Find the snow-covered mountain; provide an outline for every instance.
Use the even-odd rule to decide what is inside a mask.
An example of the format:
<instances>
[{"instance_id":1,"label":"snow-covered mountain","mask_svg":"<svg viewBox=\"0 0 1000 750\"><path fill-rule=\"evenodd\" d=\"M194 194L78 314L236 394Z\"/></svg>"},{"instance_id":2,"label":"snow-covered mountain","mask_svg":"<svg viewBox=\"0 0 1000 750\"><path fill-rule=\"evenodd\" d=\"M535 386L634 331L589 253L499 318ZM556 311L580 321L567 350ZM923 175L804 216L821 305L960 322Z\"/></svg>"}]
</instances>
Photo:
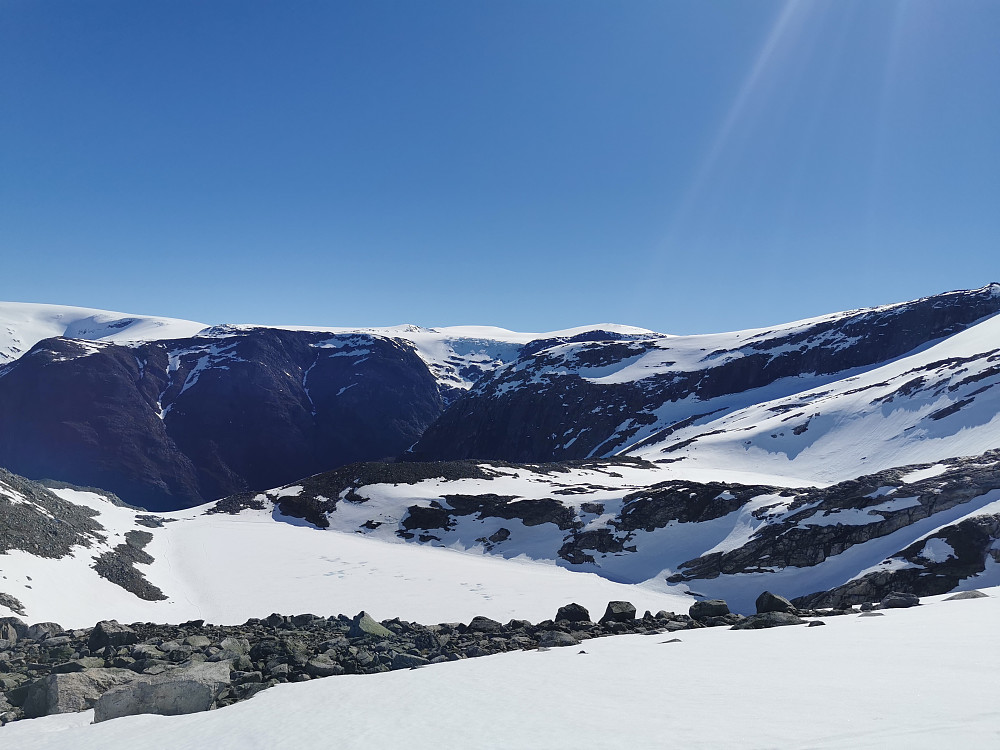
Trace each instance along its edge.
<instances>
[{"instance_id":1,"label":"snow-covered mountain","mask_svg":"<svg viewBox=\"0 0 1000 750\"><path fill-rule=\"evenodd\" d=\"M8 363L0 371L0 465L22 474L107 488L151 509L182 508L242 490L260 490L305 475L355 461L384 459L404 452L455 398L483 374L513 358L537 335L474 327L430 329L406 326L378 329L318 329L227 325L210 327L194 322L134 316L86 309L8 303L0 306L0 326L6 333Z\"/></svg>"}]
</instances>

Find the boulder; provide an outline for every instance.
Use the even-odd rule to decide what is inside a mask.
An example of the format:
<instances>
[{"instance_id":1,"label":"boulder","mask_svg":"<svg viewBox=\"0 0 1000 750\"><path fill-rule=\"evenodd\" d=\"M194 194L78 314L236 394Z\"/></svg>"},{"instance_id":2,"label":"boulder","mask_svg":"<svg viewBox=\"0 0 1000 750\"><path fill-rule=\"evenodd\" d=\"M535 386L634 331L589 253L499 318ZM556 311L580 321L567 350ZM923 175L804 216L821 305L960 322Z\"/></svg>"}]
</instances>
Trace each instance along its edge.
<instances>
[{"instance_id":1,"label":"boulder","mask_svg":"<svg viewBox=\"0 0 1000 750\"><path fill-rule=\"evenodd\" d=\"M393 656L391 663L391 669L394 670L420 667L429 664L429 660L425 658L416 655L404 653L398 653Z\"/></svg>"},{"instance_id":2,"label":"boulder","mask_svg":"<svg viewBox=\"0 0 1000 750\"><path fill-rule=\"evenodd\" d=\"M545 648L552 647L574 646L579 645L580 641L576 638L568 633L560 631L547 631L540 634L539 639L539 647Z\"/></svg>"},{"instance_id":3,"label":"boulder","mask_svg":"<svg viewBox=\"0 0 1000 750\"><path fill-rule=\"evenodd\" d=\"M92 631L88 643L88 647L91 652L95 652L102 648L109 646L116 648L137 643L139 639L138 634L129 627L121 624L114 620L98 622Z\"/></svg>"},{"instance_id":4,"label":"boulder","mask_svg":"<svg viewBox=\"0 0 1000 750\"><path fill-rule=\"evenodd\" d=\"M756 629L761 629L792 625L805 624L804 620L793 614L786 612L766 612L749 616L732 626L733 630Z\"/></svg>"},{"instance_id":5,"label":"boulder","mask_svg":"<svg viewBox=\"0 0 1000 750\"><path fill-rule=\"evenodd\" d=\"M53 636L60 636L64 631L62 627L56 623L52 622L44 622L30 625L26 631L24 637L31 640L40 641Z\"/></svg>"},{"instance_id":6,"label":"boulder","mask_svg":"<svg viewBox=\"0 0 1000 750\"><path fill-rule=\"evenodd\" d=\"M325 654L322 654L309 660L306 665L306 670L308 674L314 677L324 677L344 674L345 668Z\"/></svg>"},{"instance_id":7,"label":"boulder","mask_svg":"<svg viewBox=\"0 0 1000 750\"><path fill-rule=\"evenodd\" d=\"M624 601L612 601L608 603L605 613L599 621L603 624L615 622L631 623L635 620L636 614L636 609L630 602Z\"/></svg>"},{"instance_id":8,"label":"boulder","mask_svg":"<svg viewBox=\"0 0 1000 750\"><path fill-rule=\"evenodd\" d=\"M27 624L18 618L11 616L0 618L0 639L9 641L14 644L20 638L24 638L28 628Z\"/></svg>"},{"instance_id":9,"label":"boulder","mask_svg":"<svg viewBox=\"0 0 1000 750\"><path fill-rule=\"evenodd\" d=\"M503 627L501 623L483 616L477 616L472 619L467 629L472 632L491 633L501 632Z\"/></svg>"},{"instance_id":10,"label":"boulder","mask_svg":"<svg viewBox=\"0 0 1000 750\"><path fill-rule=\"evenodd\" d=\"M920 604L919 597L911 593L897 592L891 592L881 600L881 605L883 609L894 608L906 608L916 606Z\"/></svg>"},{"instance_id":11,"label":"boulder","mask_svg":"<svg viewBox=\"0 0 1000 750\"><path fill-rule=\"evenodd\" d=\"M119 717L140 714L178 715L210 710L219 695L230 683L230 664L226 662L204 662L154 676L144 676L107 691L95 702L95 723Z\"/></svg>"},{"instance_id":12,"label":"boulder","mask_svg":"<svg viewBox=\"0 0 1000 750\"><path fill-rule=\"evenodd\" d=\"M796 609L792 603L784 597L765 591L756 600L755 604L757 613L780 612L796 613Z\"/></svg>"},{"instance_id":13,"label":"boulder","mask_svg":"<svg viewBox=\"0 0 1000 750\"><path fill-rule=\"evenodd\" d=\"M731 613L726 601L719 599L697 601L689 608L689 616L695 620L704 620L711 617L717 617L726 615Z\"/></svg>"},{"instance_id":14,"label":"boulder","mask_svg":"<svg viewBox=\"0 0 1000 750\"><path fill-rule=\"evenodd\" d=\"M988 595L978 590L968 590L970 591L961 592L946 598L945 601L965 600L969 599L986 598Z\"/></svg>"},{"instance_id":15,"label":"boulder","mask_svg":"<svg viewBox=\"0 0 1000 750\"><path fill-rule=\"evenodd\" d=\"M52 673L71 673L80 672L91 669L103 668L105 664L104 659L96 657L84 657L55 665L51 670Z\"/></svg>"},{"instance_id":16,"label":"boulder","mask_svg":"<svg viewBox=\"0 0 1000 750\"><path fill-rule=\"evenodd\" d=\"M393 634L386 628L372 618L365 612L363 611L354 617L348 634L350 638L364 637L387 638L391 638Z\"/></svg>"},{"instance_id":17,"label":"boulder","mask_svg":"<svg viewBox=\"0 0 1000 750\"><path fill-rule=\"evenodd\" d=\"M572 603L559 608L554 619L557 621L564 620L571 622L590 622L590 612L584 607L576 603Z\"/></svg>"},{"instance_id":18,"label":"boulder","mask_svg":"<svg viewBox=\"0 0 1000 750\"><path fill-rule=\"evenodd\" d=\"M101 668L72 673L51 674L32 683L28 688L23 707L26 717L32 718L61 713L68 713L84 711L94 707L100 696L110 689L136 679L135 673L122 669L105 669Z\"/></svg>"}]
</instances>

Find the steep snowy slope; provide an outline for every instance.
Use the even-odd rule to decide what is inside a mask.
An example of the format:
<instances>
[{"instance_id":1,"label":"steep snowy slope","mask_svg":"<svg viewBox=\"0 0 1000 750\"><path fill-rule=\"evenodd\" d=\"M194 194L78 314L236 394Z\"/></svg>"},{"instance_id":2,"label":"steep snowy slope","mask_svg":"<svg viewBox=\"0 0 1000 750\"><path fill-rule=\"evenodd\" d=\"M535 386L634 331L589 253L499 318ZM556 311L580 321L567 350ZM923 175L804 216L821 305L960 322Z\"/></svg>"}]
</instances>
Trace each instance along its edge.
<instances>
[{"instance_id":1,"label":"steep snowy slope","mask_svg":"<svg viewBox=\"0 0 1000 750\"><path fill-rule=\"evenodd\" d=\"M747 632L713 628L682 632L673 637L620 636L587 641L583 647L505 654L377 675L344 676L274 687L246 701L220 710L175 717L140 715L91 725L93 711L17 722L0 729L0 743L23 750L132 750L137 747L201 750L209 737L217 750L253 748L410 748L473 747L487 749L635 748L639 747L877 749L989 748L1000 744L1000 710L994 697L1000 650L983 646L994 641L1000 609L1000 589L989 589L985 598L966 601L925 600L918 608L885 611L880 617L850 616L827 618L824 627L787 627Z\"/></svg>"}]
</instances>

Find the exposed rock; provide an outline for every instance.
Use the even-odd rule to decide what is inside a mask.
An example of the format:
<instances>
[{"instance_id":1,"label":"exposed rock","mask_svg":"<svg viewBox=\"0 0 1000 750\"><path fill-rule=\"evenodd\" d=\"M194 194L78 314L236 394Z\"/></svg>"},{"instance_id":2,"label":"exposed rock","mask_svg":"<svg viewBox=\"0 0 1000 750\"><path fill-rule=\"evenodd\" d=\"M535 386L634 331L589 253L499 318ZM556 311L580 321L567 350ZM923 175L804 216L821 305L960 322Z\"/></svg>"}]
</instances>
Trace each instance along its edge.
<instances>
[{"instance_id":1,"label":"exposed rock","mask_svg":"<svg viewBox=\"0 0 1000 750\"><path fill-rule=\"evenodd\" d=\"M134 530L125 533L126 542L99 556L93 566L99 575L144 600L149 601L166 600L166 596L158 587L150 583L140 571L135 568L135 564L151 564L155 559L142 549L153 539L153 535L148 532Z\"/></svg>"},{"instance_id":2,"label":"exposed rock","mask_svg":"<svg viewBox=\"0 0 1000 750\"><path fill-rule=\"evenodd\" d=\"M806 621L789 612L773 611L768 612L751 615L734 624L731 629L735 630L758 629L770 628L783 626L804 624Z\"/></svg>"},{"instance_id":3,"label":"exposed rock","mask_svg":"<svg viewBox=\"0 0 1000 750\"><path fill-rule=\"evenodd\" d=\"M0 592L0 606L6 607L8 609L18 615L24 616L25 612L24 605L15 597L7 593Z\"/></svg>"},{"instance_id":4,"label":"exposed rock","mask_svg":"<svg viewBox=\"0 0 1000 750\"><path fill-rule=\"evenodd\" d=\"M429 664L429 660L425 658L416 655L405 653L398 653L392 658L391 665L391 669L394 670L420 667Z\"/></svg>"},{"instance_id":5,"label":"exposed rock","mask_svg":"<svg viewBox=\"0 0 1000 750\"><path fill-rule=\"evenodd\" d=\"M571 634L560 631L545 631L539 635L539 647L558 647L579 645L580 641Z\"/></svg>"},{"instance_id":6,"label":"exposed rock","mask_svg":"<svg viewBox=\"0 0 1000 750\"><path fill-rule=\"evenodd\" d=\"M115 620L98 622L92 632L87 646L92 653L108 646L116 648L137 643L139 639L138 634L128 626L120 624Z\"/></svg>"},{"instance_id":7,"label":"exposed rock","mask_svg":"<svg viewBox=\"0 0 1000 750\"><path fill-rule=\"evenodd\" d=\"M557 621L564 620L571 622L590 622L590 612L584 607L576 603L572 603L559 608L554 619Z\"/></svg>"},{"instance_id":8,"label":"exposed rock","mask_svg":"<svg viewBox=\"0 0 1000 750\"><path fill-rule=\"evenodd\" d=\"M28 627L25 633L24 637L33 640L40 641L53 636L57 636L63 633L63 629L59 624L52 622L35 623Z\"/></svg>"},{"instance_id":9,"label":"exposed rock","mask_svg":"<svg viewBox=\"0 0 1000 750\"><path fill-rule=\"evenodd\" d=\"M91 669L84 671L67 674L52 674L33 683L29 686L23 708L26 717L33 718L60 713L78 712L93 708L100 696L113 687L135 679L135 673L121 669Z\"/></svg>"},{"instance_id":10,"label":"exposed rock","mask_svg":"<svg viewBox=\"0 0 1000 750\"><path fill-rule=\"evenodd\" d=\"M23 621L16 617L2 617L0 620L0 639L14 643L20 638L24 638L28 627Z\"/></svg>"},{"instance_id":11,"label":"exposed rock","mask_svg":"<svg viewBox=\"0 0 1000 750\"><path fill-rule=\"evenodd\" d=\"M891 592L881 600L881 606L886 609L893 608L906 608L916 606L920 604L919 597L913 594L902 592Z\"/></svg>"},{"instance_id":12,"label":"exposed rock","mask_svg":"<svg viewBox=\"0 0 1000 750\"><path fill-rule=\"evenodd\" d=\"M166 715L185 714L208 710L212 707L223 688L230 683L230 664L226 662L209 663L205 662L154 676L138 678L124 685L107 691L95 702L95 723L123 716L147 713Z\"/></svg>"},{"instance_id":13,"label":"exposed rock","mask_svg":"<svg viewBox=\"0 0 1000 750\"><path fill-rule=\"evenodd\" d=\"M636 617L636 609L632 603L625 601L612 601L608 603L605 613L600 620L600 623L630 623L634 621Z\"/></svg>"},{"instance_id":14,"label":"exposed rock","mask_svg":"<svg viewBox=\"0 0 1000 750\"><path fill-rule=\"evenodd\" d=\"M369 616L366 612L362 611L353 618L349 633L349 637L353 638L364 637L391 637L393 633Z\"/></svg>"},{"instance_id":15,"label":"exposed rock","mask_svg":"<svg viewBox=\"0 0 1000 750\"><path fill-rule=\"evenodd\" d=\"M825 626L827 624L821 620L813 620L808 623L808 627L810 627Z\"/></svg>"},{"instance_id":16,"label":"exposed rock","mask_svg":"<svg viewBox=\"0 0 1000 750\"><path fill-rule=\"evenodd\" d=\"M797 610L789 600L784 597L765 591L757 599L755 603L757 613L776 612L786 612L795 613Z\"/></svg>"},{"instance_id":17,"label":"exposed rock","mask_svg":"<svg viewBox=\"0 0 1000 750\"><path fill-rule=\"evenodd\" d=\"M499 622L483 616L475 616L467 627L471 632L489 633L496 633L502 631L503 625Z\"/></svg>"},{"instance_id":18,"label":"exposed rock","mask_svg":"<svg viewBox=\"0 0 1000 750\"><path fill-rule=\"evenodd\" d=\"M309 674L314 677L324 677L345 674L344 667L334 661L328 656L322 654L308 661L306 665L306 669Z\"/></svg>"},{"instance_id":19,"label":"exposed rock","mask_svg":"<svg viewBox=\"0 0 1000 750\"><path fill-rule=\"evenodd\" d=\"M689 616L695 620L704 620L711 617L717 617L730 614L730 610L725 600L717 599L705 600L695 602L689 609Z\"/></svg>"},{"instance_id":20,"label":"exposed rock","mask_svg":"<svg viewBox=\"0 0 1000 750\"><path fill-rule=\"evenodd\" d=\"M955 594L945 599L945 601L965 600L969 599L984 598L988 597L988 595L978 590L970 590Z\"/></svg>"}]
</instances>

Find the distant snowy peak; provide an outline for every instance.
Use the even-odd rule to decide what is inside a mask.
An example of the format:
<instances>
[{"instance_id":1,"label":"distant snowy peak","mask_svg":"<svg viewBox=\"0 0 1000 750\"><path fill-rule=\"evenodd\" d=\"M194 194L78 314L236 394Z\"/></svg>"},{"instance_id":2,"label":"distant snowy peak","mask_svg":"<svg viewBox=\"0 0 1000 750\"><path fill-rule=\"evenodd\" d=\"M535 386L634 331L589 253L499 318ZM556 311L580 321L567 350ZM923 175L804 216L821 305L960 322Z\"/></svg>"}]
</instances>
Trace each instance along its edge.
<instances>
[{"instance_id":1,"label":"distant snowy peak","mask_svg":"<svg viewBox=\"0 0 1000 750\"><path fill-rule=\"evenodd\" d=\"M42 340L57 337L94 341L122 342L131 341L152 341L193 336L206 327L203 323L171 318L128 314L88 308L42 304L2 302L0 306L0 365L18 358Z\"/></svg>"}]
</instances>

